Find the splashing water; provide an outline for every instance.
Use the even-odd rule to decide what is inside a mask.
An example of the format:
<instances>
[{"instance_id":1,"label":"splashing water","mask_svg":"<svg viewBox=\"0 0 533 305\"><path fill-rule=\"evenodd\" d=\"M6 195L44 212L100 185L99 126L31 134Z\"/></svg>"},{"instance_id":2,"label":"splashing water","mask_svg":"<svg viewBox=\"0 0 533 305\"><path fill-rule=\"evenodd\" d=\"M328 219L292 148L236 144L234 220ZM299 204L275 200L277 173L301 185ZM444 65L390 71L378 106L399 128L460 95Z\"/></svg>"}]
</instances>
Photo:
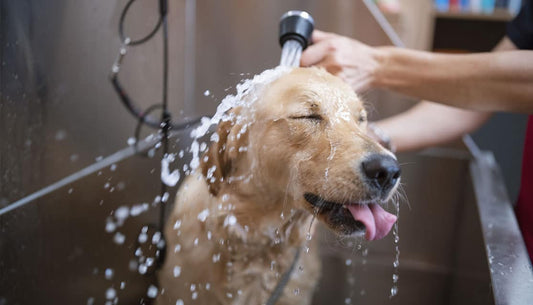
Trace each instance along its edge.
<instances>
[{"instance_id":1,"label":"splashing water","mask_svg":"<svg viewBox=\"0 0 533 305\"><path fill-rule=\"evenodd\" d=\"M395 204L396 209L396 213L398 218L393 228L393 232L395 252L395 259L393 263L394 273L393 271L392 280L392 285L389 298L392 298L396 296L398 292L399 269L399 257L400 253L399 248L399 229L398 225L399 215L399 201L396 201Z\"/></svg>"},{"instance_id":2,"label":"splashing water","mask_svg":"<svg viewBox=\"0 0 533 305\"><path fill-rule=\"evenodd\" d=\"M190 136L193 140L190 150L192 154L192 159L189 165L191 171L196 169L200 163L200 159L201 147L206 147L205 144L201 145L198 141L201 137L205 136L212 125L216 125L222 122L237 120L242 120L242 118L236 117L228 112L229 110L240 106L249 108L258 100L261 91L264 87L290 71L288 67L275 67L277 68L266 70L250 79L244 80L236 86L237 93L234 95L229 95L224 98L218 106L216 112L212 118L205 117L201 119L201 124L191 132ZM217 142L219 137L215 136L210 138L212 142ZM244 125L242 131L246 131L246 125ZM253 121L252 117L249 121Z\"/></svg>"},{"instance_id":3,"label":"splashing water","mask_svg":"<svg viewBox=\"0 0 533 305\"><path fill-rule=\"evenodd\" d=\"M298 67L300 64L300 60L302 52L302 45L298 42L294 40L287 40L283 45L281 58L280 62L280 66L294 67Z\"/></svg>"}]
</instances>

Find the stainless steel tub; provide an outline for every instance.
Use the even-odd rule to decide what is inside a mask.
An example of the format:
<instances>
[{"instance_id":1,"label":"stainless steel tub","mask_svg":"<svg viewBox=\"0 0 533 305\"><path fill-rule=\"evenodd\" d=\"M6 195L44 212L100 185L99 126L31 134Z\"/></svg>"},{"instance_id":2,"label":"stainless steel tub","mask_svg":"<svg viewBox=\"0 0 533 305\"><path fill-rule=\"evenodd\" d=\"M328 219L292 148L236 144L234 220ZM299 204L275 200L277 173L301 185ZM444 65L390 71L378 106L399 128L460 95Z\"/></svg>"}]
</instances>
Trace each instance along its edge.
<instances>
[{"instance_id":1,"label":"stainless steel tub","mask_svg":"<svg viewBox=\"0 0 533 305\"><path fill-rule=\"evenodd\" d=\"M533 273L496 165L490 153L478 151L472 160L466 152L453 157L436 155L430 151L425 154L401 156L405 192L409 202L402 202L399 223L400 266L396 271L393 266L395 253L392 235L381 241L366 243L359 240L340 240L326 230L318 230L323 261L323 274L315 295L315 304L457 304L529 304L533 296ZM121 206L131 206L144 202L151 203L159 191L157 158L145 158L133 155L130 147L103 160L84 171L55 184L56 189L16 202L13 210L2 209L0 219L2 233L0 265L0 304L36 304L44 300L57 304L104 303L108 288L114 288L121 304L138 303L144 296L152 278L130 270L137 234L143 225L157 222L157 209L153 208L137 217L130 217L113 233L106 232L106 220ZM188 145L185 134L180 134L172 149L178 151ZM123 245L116 242L117 231L125 237ZM399 287L397 295L389 298L393 286ZM397 284L393 284L392 274L400 276ZM113 277L106 276L106 269L112 270Z\"/></svg>"},{"instance_id":2,"label":"stainless steel tub","mask_svg":"<svg viewBox=\"0 0 533 305\"><path fill-rule=\"evenodd\" d=\"M113 288L121 304L138 304L152 279L129 270L136 236L142 226L156 221L158 211L153 208L137 217L127 219L118 230L124 237L124 244L115 243L116 232L106 233L106 221L118 207L152 202L159 192L159 155L149 159L134 155L130 147L121 151L136 124L120 105L106 78L119 46L115 25L125 1L113 1L19 0L0 2L1 95L0 110L0 304L105 304L107 290ZM487 153L442 155L430 154L412 154L400 156L408 204L402 202L400 220L400 265L397 297L389 299L393 276L394 244L390 238L357 248L337 245L336 238L321 230L324 271L315 299L315 304L344 304L348 297L353 304L532 304L531 271L496 164ZM172 2L170 15L171 37L170 97L172 113L189 115L213 113L218 100L243 77L241 73L256 73L277 64L280 51L275 38L278 17L288 9L300 8L310 11L323 29L354 37L372 45L391 44L362 1L251 1L245 0ZM160 45L154 41L141 48L132 50L124 67L124 83L142 107L147 107L159 93L160 61L152 55L160 53ZM413 101L384 92L374 92L364 97L378 109L371 114L374 119L396 113L412 105ZM135 35L149 29L155 20L156 0L137 3L127 26ZM172 150L177 151L187 146L187 137L178 134ZM202 95L208 88L216 98Z\"/></svg>"}]
</instances>

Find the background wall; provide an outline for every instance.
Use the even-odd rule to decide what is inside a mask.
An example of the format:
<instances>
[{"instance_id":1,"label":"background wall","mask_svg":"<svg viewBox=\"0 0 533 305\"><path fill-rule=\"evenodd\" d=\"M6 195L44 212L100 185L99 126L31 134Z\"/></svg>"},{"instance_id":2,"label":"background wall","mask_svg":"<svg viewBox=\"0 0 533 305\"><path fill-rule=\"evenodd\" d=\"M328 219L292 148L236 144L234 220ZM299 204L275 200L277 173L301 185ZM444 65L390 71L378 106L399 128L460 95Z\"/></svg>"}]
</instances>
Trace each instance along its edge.
<instances>
[{"instance_id":1,"label":"background wall","mask_svg":"<svg viewBox=\"0 0 533 305\"><path fill-rule=\"evenodd\" d=\"M93 163L101 164L103 158L125 147L136 123L119 102L108 80L108 74L120 46L117 29L120 12L126 1L0 0L0 209ZM153 204L159 192L159 151L154 158L133 157L124 159L29 202L23 207L0 216L0 304L32 304L46 300L57 304L104 303L110 287L124 304L136 302L143 297L152 278L138 275L130 263L136 244L136 235L142 226L157 221L157 208ZM241 79L277 65L281 53L276 39L279 17L288 9L305 9L313 15L320 29L354 37L371 45L385 45L390 43L361 1L337 0L333 1L305 0L278 1L218 0L198 1L170 1L170 82L169 99L172 112L181 118L212 114L218 103ZM434 283L439 292L418 300L420 304L440 304L442 295L448 295L453 283L455 265L453 254L443 257L436 244L454 249L454 235L467 218L454 217L462 213L462 191L466 175L464 160L446 162L412 154L403 156L410 207L418 213L403 209L404 257L412 257L410 272L425 271L419 266L430 266L439 276ZM154 39L139 47L130 49L119 76L132 97L144 108L161 99L161 36ZM364 95L372 106L371 119L377 119L409 108L416 101L390 93L375 91ZM126 21L127 32L136 38L148 32L156 21L157 1L137 1ZM149 204L148 211L137 217L129 217L123 226L109 232L105 227L109 219L114 220L119 207L131 208L143 203ZM373 256L388 264L384 276L390 276L391 240L377 246ZM182 134L172 141L172 150L176 152L188 146ZM434 219L432 230L417 227L417 218ZM478 276L479 270L474 270L472 278L486 288L487 278ZM435 200L435 192L429 190L443 190L447 195ZM482 248L476 255L475 261L484 262ZM105 275L105 269L112 269L114 274L110 279ZM482 289L483 297L489 294Z\"/></svg>"}]
</instances>

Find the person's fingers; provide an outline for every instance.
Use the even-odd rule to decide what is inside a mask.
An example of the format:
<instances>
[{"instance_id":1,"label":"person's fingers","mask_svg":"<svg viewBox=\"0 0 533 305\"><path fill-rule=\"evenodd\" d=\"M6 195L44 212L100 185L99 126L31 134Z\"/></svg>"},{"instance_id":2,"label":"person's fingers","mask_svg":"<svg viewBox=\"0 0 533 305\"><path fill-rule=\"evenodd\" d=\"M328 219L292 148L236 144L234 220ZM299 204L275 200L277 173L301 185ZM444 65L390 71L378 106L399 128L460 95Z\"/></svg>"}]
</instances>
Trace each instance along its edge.
<instances>
[{"instance_id":1,"label":"person's fingers","mask_svg":"<svg viewBox=\"0 0 533 305\"><path fill-rule=\"evenodd\" d=\"M302 54L300 62L300 65L304 67L314 65L319 62L323 60L326 55L327 57L327 52L329 47L328 43L326 41L322 41L309 46Z\"/></svg>"},{"instance_id":2,"label":"person's fingers","mask_svg":"<svg viewBox=\"0 0 533 305\"><path fill-rule=\"evenodd\" d=\"M335 34L322 31L318 30L315 29L312 34L312 39L313 43L318 43L323 40L331 38L335 36Z\"/></svg>"}]
</instances>

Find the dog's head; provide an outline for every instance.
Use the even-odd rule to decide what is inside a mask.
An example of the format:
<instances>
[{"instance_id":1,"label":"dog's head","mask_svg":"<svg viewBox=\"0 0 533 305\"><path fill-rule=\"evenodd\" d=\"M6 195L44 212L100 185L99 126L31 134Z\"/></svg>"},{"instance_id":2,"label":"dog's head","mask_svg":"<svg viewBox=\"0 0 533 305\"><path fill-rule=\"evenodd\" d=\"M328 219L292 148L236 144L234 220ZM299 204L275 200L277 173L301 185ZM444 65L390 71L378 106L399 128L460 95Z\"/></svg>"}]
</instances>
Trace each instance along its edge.
<instances>
[{"instance_id":1,"label":"dog's head","mask_svg":"<svg viewBox=\"0 0 533 305\"><path fill-rule=\"evenodd\" d=\"M260 200L255 204L263 204L265 210L290 209L304 209L315 214L329 227L340 234L347 235L366 232L366 238L370 240L384 237L391 228L397 217L384 211L380 205L389 200L396 189L400 178L400 168L393 154L367 135L366 129L367 119L363 103L347 84L323 70L315 68L297 68L275 80L257 93L257 99L253 104L234 108L229 118L219 124L217 142L212 144L201 166L213 195L230 192Z\"/></svg>"}]
</instances>

